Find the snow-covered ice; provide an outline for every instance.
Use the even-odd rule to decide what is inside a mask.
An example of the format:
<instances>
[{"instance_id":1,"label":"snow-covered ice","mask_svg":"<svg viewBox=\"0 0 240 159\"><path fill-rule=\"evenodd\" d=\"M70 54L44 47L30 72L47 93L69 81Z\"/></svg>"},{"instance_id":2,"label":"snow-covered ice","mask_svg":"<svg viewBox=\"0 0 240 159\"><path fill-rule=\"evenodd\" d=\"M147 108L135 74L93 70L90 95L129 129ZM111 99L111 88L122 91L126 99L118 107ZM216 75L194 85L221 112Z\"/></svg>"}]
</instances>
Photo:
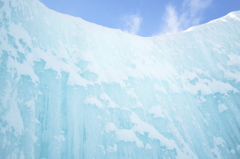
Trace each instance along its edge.
<instances>
[{"instance_id":1,"label":"snow-covered ice","mask_svg":"<svg viewBox=\"0 0 240 159\"><path fill-rule=\"evenodd\" d=\"M47 8L37 0L0 0L0 158L7 159L38 158L55 159L66 158L107 159L120 158L139 159L176 158L180 159L195 158L207 159L215 158L236 159L240 158L240 34L240 12L236 11L206 24L198 26L176 34L144 38L117 30L104 27L87 22L81 19L58 13Z\"/></svg>"}]
</instances>

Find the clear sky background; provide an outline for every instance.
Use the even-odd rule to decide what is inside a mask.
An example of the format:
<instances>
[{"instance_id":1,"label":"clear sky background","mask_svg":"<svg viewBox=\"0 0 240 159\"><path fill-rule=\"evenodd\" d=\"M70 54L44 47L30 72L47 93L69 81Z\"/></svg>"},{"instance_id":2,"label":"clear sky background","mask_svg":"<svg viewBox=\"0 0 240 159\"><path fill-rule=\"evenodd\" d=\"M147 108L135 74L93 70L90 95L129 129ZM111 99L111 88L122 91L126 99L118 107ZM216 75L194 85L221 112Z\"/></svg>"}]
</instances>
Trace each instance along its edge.
<instances>
[{"instance_id":1,"label":"clear sky background","mask_svg":"<svg viewBox=\"0 0 240 159\"><path fill-rule=\"evenodd\" d=\"M81 18L87 21L111 28L121 29L122 30L134 34L142 36L151 36L170 33L174 33L180 31L185 30L189 27L205 23L214 19L222 17L230 12L240 10L240 0L39 0L49 8L59 12Z\"/></svg>"}]
</instances>

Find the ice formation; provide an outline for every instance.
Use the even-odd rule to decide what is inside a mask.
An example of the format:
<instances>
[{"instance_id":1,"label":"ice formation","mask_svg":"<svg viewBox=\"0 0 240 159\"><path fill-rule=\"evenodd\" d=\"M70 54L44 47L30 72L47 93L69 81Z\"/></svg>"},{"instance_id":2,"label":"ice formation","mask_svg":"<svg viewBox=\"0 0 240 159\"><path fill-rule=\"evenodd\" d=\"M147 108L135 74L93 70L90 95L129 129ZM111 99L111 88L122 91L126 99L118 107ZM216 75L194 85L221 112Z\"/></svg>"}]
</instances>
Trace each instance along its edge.
<instances>
[{"instance_id":1,"label":"ice formation","mask_svg":"<svg viewBox=\"0 0 240 159\"><path fill-rule=\"evenodd\" d=\"M128 34L119 30L111 29L87 22L81 19L58 13L47 8L37 0L0 0L0 159L61 159L95 159L146 159L169 158L185 159L192 158L208 159L215 158L235 159L240 158L240 11L233 12L221 18L173 35L160 36L146 38Z\"/></svg>"}]
</instances>

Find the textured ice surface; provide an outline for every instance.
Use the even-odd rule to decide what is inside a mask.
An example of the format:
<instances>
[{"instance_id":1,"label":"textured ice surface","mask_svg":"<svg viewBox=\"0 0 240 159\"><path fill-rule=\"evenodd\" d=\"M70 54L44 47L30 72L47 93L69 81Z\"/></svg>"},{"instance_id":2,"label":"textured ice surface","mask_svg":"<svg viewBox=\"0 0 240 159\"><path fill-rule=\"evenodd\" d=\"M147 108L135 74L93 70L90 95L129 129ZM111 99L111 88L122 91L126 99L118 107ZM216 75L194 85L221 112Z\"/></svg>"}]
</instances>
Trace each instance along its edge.
<instances>
[{"instance_id":1,"label":"textured ice surface","mask_svg":"<svg viewBox=\"0 0 240 159\"><path fill-rule=\"evenodd\" d=\"M65 158L108 159L118 158L127 159L136 159L177 158L182 159L195 158L208 159L215 158L236 159L240 157L240 12L233 12L222 18L177 34L158 37L144 38L96 25L77 18L55 12L47 8L36 0L0 0L0 159L7 159L23 158L28 159L36 158L55 159Z\"/></svg>"}]
</instances>

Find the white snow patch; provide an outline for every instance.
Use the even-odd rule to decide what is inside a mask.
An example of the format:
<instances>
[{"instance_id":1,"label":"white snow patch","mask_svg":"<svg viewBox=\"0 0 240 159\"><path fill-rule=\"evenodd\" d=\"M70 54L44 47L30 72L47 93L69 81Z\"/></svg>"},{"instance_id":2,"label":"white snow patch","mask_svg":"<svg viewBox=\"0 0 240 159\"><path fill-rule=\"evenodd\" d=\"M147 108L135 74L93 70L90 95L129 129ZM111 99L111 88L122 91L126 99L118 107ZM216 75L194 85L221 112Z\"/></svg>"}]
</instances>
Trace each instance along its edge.
<instances>
[{"instance_id":1,"label":"white snow patch","mask_svg":"<svg viewBox=\"0 0 240 159\"><path fill-rule=\"evenodd\" d=\"M104 155L105 153L106 155L105 149L103 145L98 145L98 147L100 147Z\"/></svg>"},{"instance_id":2,"label":"white snow patch","mask_svg":"<svg viewBox=\"0 0 240 159\"><path fill-rule=\"evenodd\" d=\"M233 54L229 54L229 56L228 54L229 60L227 64L230 65L240 65L240 56L238 55Z\"/></svg>"},{"instance_id":3,"label":"white snow patch","mask_svg":"<svg viewBox=\"0 0 240 159\"><path fill-rule=\"evenodd\" d=\"M136 142L136 145L141 148L142 147L144 147L142 142L136 135L133 130L119 129L114 133L116 133L116 137L118 141L122 141L120 140L127 142Z\"/></svg>"},{"instance_id":4,"label":"white snow patch","mask_svg":"<svg viewBox=\"0 0 240 159\"><path fill-rule=\"evenodd\" d=\"M38 142L37 141L38 138L34 135L32 133L31 138L34 142Z\"/></svg>"},{"instance_id":5,"label":"white snow patch","mask_svg":"<svg viewBox=\"0 0 240 159\"><path fill-rule=\"evenodd\" d=\"M34 73L33 66L34 65L30 63L32 62L25 62L22 64L16 61L11 58L9 58L8 62L8 66L9 68L13 68L16 69L18 77L19 80L21 74L22 75L27 75L31 77L32 81L33 82L35 83L39 81L39 80L38 76Z\"/></svg>"},{"instance_id":6,"label":"white snow patch","mask_svg":"<svg viewBox=\"0 0 240 159\"><path fill-rule=\"evenodd\" d=\"M145 146L146 149L152 149L152 148L148 142Z\"/></svg>"},{"instance_id":7,"label":"white snow patch","mask_svg":"<svg viewBox=\"0 0 240 159\"><path fill-rule=\"evenodd\" d=\"M181 93L181 89L180 85L179 87L177 83L173 83L173 81L171 82L169 82L169 87L171 92L174 93Z\"/></svg>"},{"instance_id":8,"label":"white snow patch","mask_svg":"<svg viewBox=\"0 0 240 159\"><path fill-rule=\"evenodd\" d=\"M155 105L157 106L153 106L149 111L150 114L154 114L154 117L157 118L165 118L164 111L161 107L160 105Z\"/></svg>"},{"instance_id":9,"label":"white snow patch","mask_svg":"<svg viewBox=\"0 0 240 159\"><path fill-rule=\"evenodd\" d=\"M101 119L100 120L103 118L99 115L98 114L97 119Z\"/></svg>"},{"instance_id":10,"label":"white snow patch","mask_svg":"<svg viewBox=\"0 0 240 159\"><path fill-rule=\"evenodd\" d=\"M3 117L7 122L9 126L13 127L18 134L21 135L24 129L23 121L21 115L20 111L19 110L18 106L16 102L13 102L10 109L4 117Z\"/></svg>"},{"instance_id":11,"label":"white snow patch","mask_svg":"<svg viewBox=\"0 0 240 159\"><path fill-rule=\"evenodd\" d=\"M236 14L232 12L227 15L228 16L234 19L239 21L240 19L237 15L234 15Z\"/></svg>"},{"instance_id":12,"label":"white snow patch","mask_svg":"<svg viewBox=\"0 0 240 159\"><path fill-rule=\"evenodd\" d=\"M133 88L129 88L128 90L127 88L127 93L130 97L135 98L137 98L137 95L135 93Z\"/></svg>"},{"instance_id":13,"label":"white snow patch","mask_svg":"<svg viewBox=\"0 0 240 159\"><path fill-rule=\"evenodd\" d=\"M226 144L224 140L222 138L218 137L213 137L213 140L216 145L223 146L224 148L224 144Z\"/></svg>"},{"instance_id":14,"label":"white snow patch","mask_svg":"<svg viewBox=\"0 0 240 159\"><path fill-rule=\"evenodd\" d=\"M206 100L203 96L202 96L201 95L200 99L202 103L207 101Z\"/></svg>"},{"instance_id":15,"label":"white snow patch","mask_svg":"<svg viewBox=\"0 0 240 159\"><path fill-rule=\"evenodd\" d=\"M143 105L140 101L136 101L136 104L131 107L134 108L140 108L138 107L142 108L143 106Z\"/></svg>"},{"instance_id":16,"label":"white snow patch","mask_svg":"<svg viewBox=\"0 0 240 159\"><path fill-rule=\"evenodd\" d=\"M162 145L164 145L169 149L174 149L176 147L176 143L172 140L170 140L166 138L160 133L151 125L147 123L142 121L137 115L136 113L132 113L131 118L130 116L131 121L136 125L132 127L132 130L141 134L144 135L144 133L148 133L149 138L156 139L160 141Z\"/></svg>"},{"instance_id":17,"label":"white snow patch","mask_svg":"<svg viewBox=\"0 0 240 159\"><path fill-rule=\"evenodd\" d=\"M103 104L102 103L97 97L93 96L88 96L85 100L84 102L85 104L94 105L100 108L103 108Z\"/></svg>"},{"instance_id":18,"label":"white snow patch","mask_svg":"<svg viewBox=\"0 0 240 159\"><path fill-rule=\"evenodd\" d=\"M219 104L218 107L219 113L221 113L225 111L226 110L228 110L228 107L224 104Z\"/></svg>"},{"instance_id":19,"label":"white snow patch","mask_svg":"<svg viewBox=\"0 0 240 159\"><path fill-rule=\"evenodd\" d=\"M35 104L34 99L32 99L27 102L26 103L27 107L29 107L34 113L35 109Z\"/></svg>"},{"instance_id":20,"label":"white snow patch","mask_svg":"<svg viewBox=\"0 0 240 159\"><path fill-rule=\"evenodd\" d=\"M221 152L218 147L219 146L220 146L224 147L226 144L226 143L222 138L218 137L213 137L214 148L212 149L211 150L212 153L216 155L218 159L221 159L222 158L221 153Z\"/></svg>"},{"instance_id":21,"label":"white snow patch","mask_svg":"<svg viewBox=\"0 0 240 159\"><path fill-rule=\"evenodd\" d=\"M228 83L223 83L225 82L218 81L214 79L210 80L206 79L201 79L195 84L197 85L187 84L185 86L185 90L190 92L191 93L196 95L200 90L203 96L204 95L208 95L216 93L227 94L229 91L238 92L238 90Z\"/></svg>"},{"instance_id":22,"label":"white snow patch","mask_svg":"<svg viewBox=\"0 0 240 159\"><path fill-rule=\"evenodd\" d=\"M108 152L116 152L117 150L117 146L115 142L113 146L108 146L107 149Z\"/></svg>"},{"instance_id":23,"label":"white snow patch","mask_svg":"<svg viewBox=\"0 0 240 159\"><path fill-rule=\"evenodd\" d=\"M236 80L236 82L240 82L240 72L236 70L234 71L230 71L225 69L222 65L219 64L217 65L218 69L222 70L224 73L225 78L232 80ZM230 58L232 62L229 63L236 63L236 61L234 61L235 59L240 60L240 56L239 55L239 59L236 57L232 57L232 59Z\"/></svg>"},{"instance_id":24,"label":"white snow patch","mask_svg":"<svg viewBox=\"0 0 240 159\"><path fill-rule=\"evenodd\" d=\"M62 135L55 135L54 137L58 142L62 142L65 141L65 137Z\"/></svg>"},{"instance_id":25,"label":"white snow patch","mask_svg":"<svg viewBox=\"0 0 240 159\"><path fill-rule=\"evenodd\" d=\"M166 94L167 94L167 93L164 87L157 85L159 84L154 84L154 90L162 92Z\"/></svg>"},{"instance_id":26,"label":"white snow patch","mask_svg":"<svg viewBox=\"0 0 240 159\"><path fill-rule=\"evenodd\" d=\"M119 107L106 93L102 93L100 96L100 99L108 103L105 104L109 106L108 107L112 108L116 108Z\"/></svg>"},{"instance_id":27,"label":"white snow patch","mask_svg":"<svg viewBox=\"0 0 240 159\"><path fill-rule=\"evenodd\" d=\"M105 127L105 131L108 133L112 131L113 131L117 130L116 125L115 127L114 123L110 122L112 123L108 123Z\"/></svg>"},{"instance_id":28,"label":"white snow patch","mask_svg":"<svg viewBox=\"0 0 240 159\"><path fill-rule=\"evenodd\" d=\"M177 153L177 157L175 158L197 158L197 156L193 153L189 147L185 145L182 149L184 149L184 151L180 150L174 140L169 139L165 137L160 133L151 125L141 120L136 113L132 113L131 118L130 116L131 121L136 125L132 127L132 130L135 132L137 132L143 135L144 133L148 133L148 136L149 138L159 140L161 145L164 146L166 146L167 149L176 149Z\"/></svg>"},{"instance_id":29,"label":"white snow patch","mask_svg":"<svg viewBox=\"0 0 240 159\"><path fill-rule=\"evenodd\" d=\"M216 157L216 159L222 159L222 157L220 151L216 146L215 148L211 149L211 151Z\"/></svg>"},{"instance_id":30,"label":"white snow patch","mask_svg":"<svg viewBox=\"0 0 240 159\"><path fill-rule=\"evenodd\" d=\"M224 75L226 78L236 80L236 82L240 82L240 72L236 71L234 72L228 71L224 71Z\"/></svg>"},{"instance_id":31,"label":"white snow patch","mask_svg":"<svg viewBox=\"0 0 240 159\"><path fill-rule=\"evenodd\" d=\"M142 142L136 135L133 130L121 129L116 128L116 127L113 123L109 123L105 126L105 130L107 133L113 131L115 132L116 138L118 141L131 142L135 142L138 147L144 147Z\"/></svg>"}]
</instances>

